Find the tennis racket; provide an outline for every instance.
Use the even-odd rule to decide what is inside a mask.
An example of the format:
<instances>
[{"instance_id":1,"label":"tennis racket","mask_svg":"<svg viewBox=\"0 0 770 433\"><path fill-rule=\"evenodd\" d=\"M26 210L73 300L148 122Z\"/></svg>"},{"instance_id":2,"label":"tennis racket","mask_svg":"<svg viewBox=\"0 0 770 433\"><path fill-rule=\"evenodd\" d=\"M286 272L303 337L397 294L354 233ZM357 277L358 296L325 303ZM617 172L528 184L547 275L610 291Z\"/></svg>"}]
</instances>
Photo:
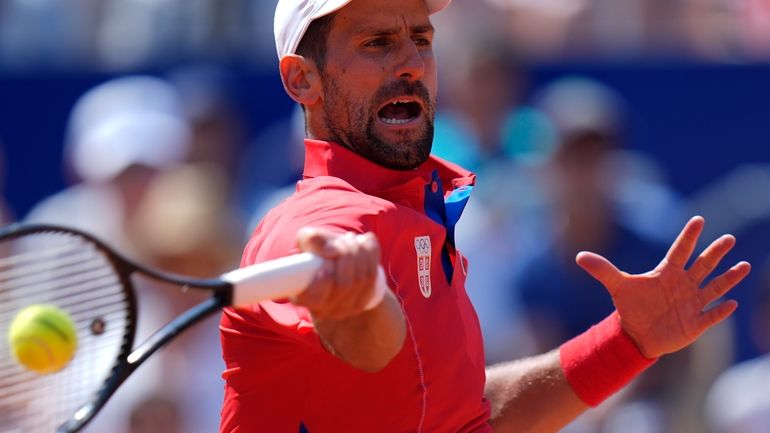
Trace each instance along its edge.
<instances>
[{"instance_id":1,"label":"tennis racket","mask_svg":"<svg viewBox=\"0 0 770 433\"><path fill-rule=\"evenodd\" d=\"M103 243L86 233L62 227L43 225L13 225L0 229L0 329L3 345L0 354L0 433L72 433L80 431L99 411L127 378L156 351L186 329L224 307L247 305L261 300L285 298L296 295L307 287L324 260L310 253L302 253L228 272L215 279L195 279L147 268L128 260ZM13 359L5 337L15 314L22 309L35 304L52 304L68 313L75 323L78 336L78 348L71 362L63 370L43 376L26 370ZM134 349L134 342L137 320L137 305L132 275L138 273L153 279L188 288L209 291L211 296L172 320ZM375 293L369 308L378 304L387 286L383 271L379 268Z\"/></svg>"}]
</instances>

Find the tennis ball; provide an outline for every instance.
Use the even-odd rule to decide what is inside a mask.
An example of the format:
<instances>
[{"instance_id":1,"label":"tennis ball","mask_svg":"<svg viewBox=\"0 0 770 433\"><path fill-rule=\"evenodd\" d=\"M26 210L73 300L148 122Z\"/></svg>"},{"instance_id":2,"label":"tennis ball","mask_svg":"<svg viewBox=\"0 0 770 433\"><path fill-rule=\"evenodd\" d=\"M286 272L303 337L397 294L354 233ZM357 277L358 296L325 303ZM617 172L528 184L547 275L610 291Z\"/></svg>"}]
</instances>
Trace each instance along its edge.
<instances>
[{"instance_id":1,"label":"tennis ball","mask_svg":"<svg viewBox=\"0 0 770 433\"><path fill-rule=\"evenodd\" d=\"M41 374L56 372L66 366L73 356L77 347L77 335L75 325L69 315L58 308L51 305L34 305L21 310L15 317L8 332L8 340L13 356L20 364L28 369Z\"/></svg>"}]
</instances>

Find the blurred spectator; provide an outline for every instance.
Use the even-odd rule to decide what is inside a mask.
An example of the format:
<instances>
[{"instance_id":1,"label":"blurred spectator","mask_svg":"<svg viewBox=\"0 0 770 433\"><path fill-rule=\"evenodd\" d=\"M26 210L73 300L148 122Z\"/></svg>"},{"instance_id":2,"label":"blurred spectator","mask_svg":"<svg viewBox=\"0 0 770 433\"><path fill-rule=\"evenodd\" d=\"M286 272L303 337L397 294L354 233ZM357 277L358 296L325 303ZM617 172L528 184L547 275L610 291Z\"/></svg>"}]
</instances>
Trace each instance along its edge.
<instances>
[{"instance_id":1,"label":"blurred spectator","mask_svg":"<svg viewBox=\"0 0 770 433\"><path fill-rule=\"evenodd\" d=\"M190 148L191 129L182 116L179 98L169 83L147 76L135 76L112 80L95 87L78 100L70 117L64 152L67 175L74 182L73 186L40 202L26 217L26 221L64 224L87 231L129 253L135 252L132 242L126 235L128 225L153 178L158 172L182 161Z\"/></svg>"},{"instance_id":2,"label":"blurred spectator","mask_svg":"<svg viewBox=\"0 0 770 433\"><path fill-rule=\"evenodd\" d=\"M199 194L198 203L207 204L214 217L201 227L209 227L210 240L220 239L220 247L241 251L241 237L245 223L249 216L240 207L239 188L244 188L236 174L242 166L247 133L246 123L235 99L231 74L226 68L212 64L193 64L174 69L167 76L179 93L186 118L191 126L191 149L185 161L195 166L195 170L187 170L188 174L198 172L194 177L200 179L205 187L196 192L207 191L209 195ZM196 189L188 185L187 190ZM219 257L230 257L231 253ZM180 183L179 188L186 189ZM274 165L281 166L281 161Z\"/></svg>"},{"instance_id":3,"label":"blurred spectator","mask_svg":"<svg viewBox=\"0 0 770 433\"><path fill-rule=\"evenodd\" d=\"M546 141L534 138L539 131L534 110L520 105L527 77L507 44L494 42L480 42L466 54L462 65L449 73L449 84L441 94L446 96L436 118L432 153L476 172L479 178L470 201L459 223L457 244L470 260L467 283L469 295L476 309L484 335L486 356L489 363L531 354L532 347L527 343L528 335L520 320L521 315L511 311L512 307L499 301L507 296L518 255L526 249L527 241L523 240L531 226L522 220L529 219L539 200L537 188L529 188L534 185L526 168L518 163L527 159L537 159L537 154L545 151L536 147Z\"/></svg>"},{"instance_id":4,"label":"blurred spectator","mask_svg":"<svg viewBox=\"0 0 770 433\"><path fill-rule=\"evenodd\" d=\"M167 76L179 94L184 115L192 128L191 148L185 161L197 164L203 164L226 173L234 172L238 160L237 156L242 148L246 132L241 115L233 99L234 97L230 82L232 78L226 69L215 64L193 64L173 69Z\"/></svg>"},{"instance_id":5,"label":"blurred spectator","mask_svg":"<svg viewBox=\"0 0 770 433\"><path fill-rule=\"evenodd\" d=\"M239 226L233 223L227 185L221 170L209 170L214 162L187 163L194 140L194 130L186 118L180 94L168 81L148 76L132 76L114 79L95 87L78 100L70 116L65 152L70 177L76 182L73 186L43 201L29 213L26 221L59 224L74 227L95 235L139 262L167 270L199 277L210 277L237 266L240 246L235 237ZM154 357L126 383L86 431L121 431L130 424L129 413L137 407L143 431L165 431L166 419L147 409L144 402L161 390L179 407L182 423L181 432L202 433L215 430L218 423L218 408L221 403L222 384L218 377L223 367L219 350L216 321L212 319L191 330L160 354ZM139 307L139 319L136 342L141 341L170 319L198 301L205 294L184 293L177 287L145 279L136 279Z\"/></svg>"},{"instance_id":6,"label":"blurred spectator","mask_svg":"<svg viewBox=\"0 0 770 433\"><path fill-rule=\"evenodd\" d=\"M294 192L295 184L301 177L304 164L304 152L305 124L303 111L297 104L290 115L279 119L258 133L241 157L236 176L237 199L242 211L247 217L247 235L255 228L267 211Z\"/></svg>"},{"instance_id":7,"label":"blurred spectator","mask_svg":"<svg viewBox=\"0 0 770 433\"><path fill-rule=\"evenodd\" d=\"M229 212L231 208L228 192L228 180L222 172L211 170L206 166L187 164L159 174L148 188L142 200L138 205L129 228L131 238L145 260L163 269L173 272L202 278L213 277L237 265L239 260L238 248L241 231L237 218Z\"/></svg>"},{"instance_id":8,"label":"blurred spectator","mask_svg":"<svg viewBox=\"0 0 770 433\"><path fill-rule=\"evenodd\" d=\"M602 286L574 264L574 257L579 251L590 250L609 257L620 267L632 273L642 273L654 268L665 253L662 246L627 227L616 212L613 191L623 173L615 171L610 158L620 147L623 123L622 106L618 97L604 85L586 79L568 78L549 84L535 104L551 118L557 132L558 143L548 165L545 189L552 207L551 237L542 240L545 247L534 255L521 271L516 286L520 291L538 341L540 351L547 350L580 333L609 314L613 308L611 302Z\"/></svg>"},{"instance_id":9,"label":"blurred spectator","mask_svg":"<svg viewBox=\"0 0 770 433\"><path fill-rule=\"evenodd\" d=\"M544 190L551 206L550 231L541 238L541 246L526 258L513 285L519 295L538 351L548 350L577 335L612 312L613 306L604 287L574 264L576 253L585 250L594 251L611 259L615 264L631 273L643 273L653 269L665 255L664 245L636 229L634 223L623 219L630 209L621 212L624 195L638 195L637 199L644 205L648 189L624 190L623 185L641 185L624 179L644 171L632 168L636 159L628 157L629 151L621 151L625 121L623 100L608 87L595 81L572 76L551 83L535 99L535 105L552 120L558 141L550 160L544 168ZM694 364L692 352L698 348L661 360L649 373L624 395L586 414L564 432L628 432L663 433L673 431L680 433L702 431L698 421L685 416L696 403L700 401L697 392L705 386L701 370ZM670 217L676 214L676 209L657 209Z\"/></svg>"},{"instance_id":10,"label":"blurred spectator","mask_svg":"<svg viewBox=\"0 0 770 433\"><path fill-rule=\"evenodd\" d=\"M704 413L712 433L766 433L770 424L770 352L770 261L766 261L759 271L763 274L760 288L755 294L751 333L756 345L763 351L763 355L736 365L724 372L715 382L708 395L704 409Z\"/></svg>"},{"instance_id":11,"label":"blurred spectator","mask_svg":"<svg viewBox=\"0 0 770 433\"><path fill-rule=\"evenodd\" d=\"M442 95L446 94L436 118L436 133L434 140L433 153L481 174L486 166L507 158L525 159L547 150L535 148L546 141L530 136L539 132L538 128L543 121L531 108L522 106L523 92L527 85L526 72L509 45L494 39L478 42L469 52L462 65L449 74L449 84ZM471 85L474 91L467 91Z\"/></svg>"}]
</instances>

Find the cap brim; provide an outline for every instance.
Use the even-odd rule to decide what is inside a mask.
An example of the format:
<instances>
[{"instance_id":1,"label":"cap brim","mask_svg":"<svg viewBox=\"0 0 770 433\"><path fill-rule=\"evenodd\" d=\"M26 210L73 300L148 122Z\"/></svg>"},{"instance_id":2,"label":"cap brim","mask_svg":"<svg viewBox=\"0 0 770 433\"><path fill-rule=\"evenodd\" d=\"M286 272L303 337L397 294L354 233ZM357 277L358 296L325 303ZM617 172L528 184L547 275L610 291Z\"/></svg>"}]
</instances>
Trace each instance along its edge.
<instances>
[{"instance_id":1,"label":"cap brim","mask_svg":"<svg viewBox=\"0 0 770 433\"><path fill-rule=\"evenodd\" d=\"M276 46L279 58L291 53L295 53L300 42L311 22L315 20L339 10L351 2L353 0L332 0L322 1L320 7L316 10L311 9L319 4L312 2L303 4L304 13L299 13L288 6L282 7L284 3L283 0L278 3L276 11L274 27L275 28ZM429 13L432 14L444 9L452 0L425 0Z\"/></svg>"},{"instance_id":2,"label":"cap brim","mask_svg":"<svg viewBox=\"0 0 770 433\"><path fill-rule=\"evenodd\" d=\"M345 6L353 0L335 0L333 1L328 1L315 13L311 16L311 21L317 19L334 12L340 9Z\"/></svg>"},{"instance_id":3,"label":"cap brim","mask_svg":"<svg viewBox=\"0 0 770 433\"><path fill-rule=\"evenodd\" d=\"M320 8L318 12L313 15L312 19L316 19L334 12L340 9L352 1L353 0L337 0L335 1L329 1ZM430 14L435 13L443 9L451 3L451 0L424 0L427 6Z\"/></svg>"},{"instance_id":4,"label":"cap brim","mask_svg":"<svg viewBox=\"0 0 770 433\"><path fill-rule=\"evenodd\" d=\"M301 28L296 28L296 33L299 37L294 37L291 45L287 48L286 53L295 53L298 46L302 38L300 37L305 34L305 33L312 22L317 19L332 13L342 8L353 0L331 0L325 2L315 11L314 11L302 20ZM279 48L279 57L282 57L282 55Z\"/></svg>"},{"instance_id":5,"label":"cap brim","mask_svg":"<svg viewBox=\"0 0 770 433\"><path fill-rule=\"evenodd\" d=\"M426 4L428 8L430 14L433 14L442 10L448 6L451 2L451 0L426 0Z\"/></svg>"}]
</instances>

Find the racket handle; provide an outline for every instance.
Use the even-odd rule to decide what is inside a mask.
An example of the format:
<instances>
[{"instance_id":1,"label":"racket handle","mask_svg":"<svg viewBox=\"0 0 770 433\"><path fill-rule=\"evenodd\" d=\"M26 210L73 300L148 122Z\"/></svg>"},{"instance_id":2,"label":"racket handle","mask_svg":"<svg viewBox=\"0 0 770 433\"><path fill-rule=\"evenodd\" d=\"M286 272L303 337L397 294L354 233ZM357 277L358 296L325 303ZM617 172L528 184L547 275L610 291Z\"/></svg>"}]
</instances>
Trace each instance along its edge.
<instances>
[{"instance_id":1,"label":"racket handle","mask_svg":"<svg viewBox=\"0 0 770 433\"><path fill-rule=\"evenodd\" d=\"M221 278L233 285L232 306L243 306L266 300L272 300L288 298L297 295L306 289L325 260L312 253L300 253L234 270L222 275ZM373 309L380 304L389 288L382 267L378 266L374 292L372 297L366 305L365 310Z\"/></svg>"}]
</instances>

